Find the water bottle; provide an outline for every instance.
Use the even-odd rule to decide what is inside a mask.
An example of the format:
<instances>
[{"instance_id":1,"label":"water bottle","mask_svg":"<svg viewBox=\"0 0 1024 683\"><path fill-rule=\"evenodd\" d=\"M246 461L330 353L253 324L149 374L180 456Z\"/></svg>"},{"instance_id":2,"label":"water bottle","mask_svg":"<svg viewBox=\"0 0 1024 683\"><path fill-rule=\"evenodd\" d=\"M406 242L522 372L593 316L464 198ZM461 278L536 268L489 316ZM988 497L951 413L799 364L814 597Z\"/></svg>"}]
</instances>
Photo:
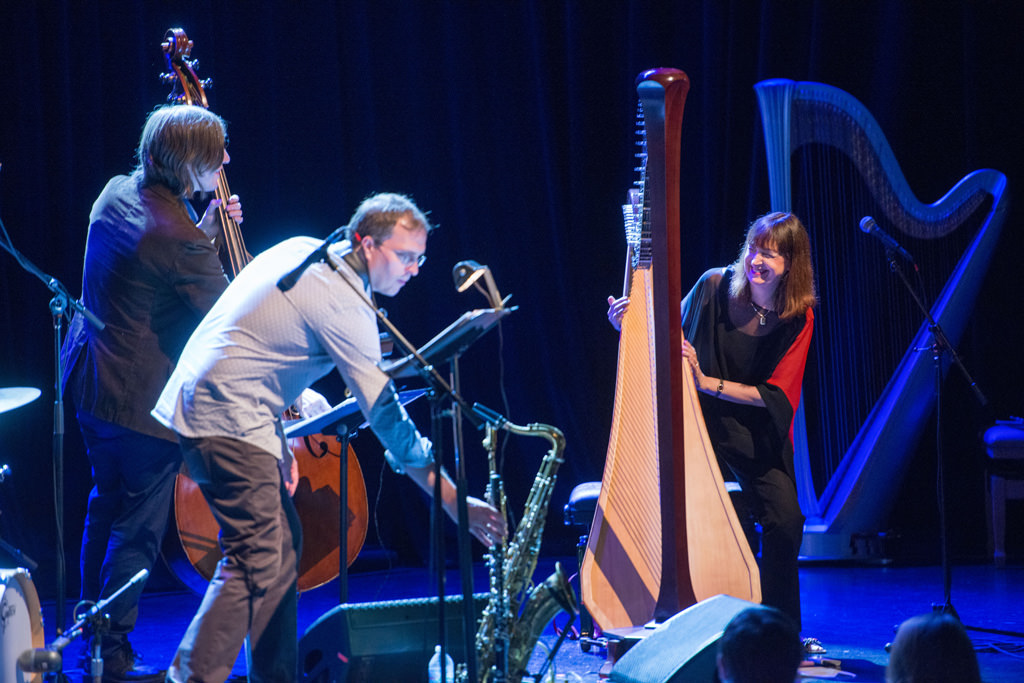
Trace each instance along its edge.
<instances>
[{"instance_id":1,"label":"water bottle","mask_svg":"<svg viewBox=\"0 0 1024 683\"><path fill-rule=\"evenodd\" d=\"M429 683L442 683L441 674L441 665L440 661L441 649L440 645L436 645L434 653L428 664L428 679ZM451 657L446 652L445 657L445 671L446 669L445 679L446 683L454 683L454 674L455 666Z\"/></svg>"}]
</instances>

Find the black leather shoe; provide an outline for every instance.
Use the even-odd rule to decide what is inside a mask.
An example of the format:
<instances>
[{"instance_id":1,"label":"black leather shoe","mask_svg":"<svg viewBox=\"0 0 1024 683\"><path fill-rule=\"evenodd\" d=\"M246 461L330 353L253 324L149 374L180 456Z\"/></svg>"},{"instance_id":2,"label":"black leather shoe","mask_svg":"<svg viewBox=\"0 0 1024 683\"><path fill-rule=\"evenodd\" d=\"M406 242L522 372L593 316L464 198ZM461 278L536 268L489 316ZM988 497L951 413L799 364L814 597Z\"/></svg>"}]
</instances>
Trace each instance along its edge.
<instances>
[{"instance_id":1,"label":"black leather shoe","mask_svg":"<svg viewBox=\"0 0 1024 683\"><path fill-rule=\"evenodd\" d=\"M154 667L141 664L141 658L134 650L128 640L124 642L115 648L104 653L102 679L103 683L161 683L165 680L166 670L161 670ZM83 681L92 681L88 665L83 673Z\"/></svg>"}]
</instances>

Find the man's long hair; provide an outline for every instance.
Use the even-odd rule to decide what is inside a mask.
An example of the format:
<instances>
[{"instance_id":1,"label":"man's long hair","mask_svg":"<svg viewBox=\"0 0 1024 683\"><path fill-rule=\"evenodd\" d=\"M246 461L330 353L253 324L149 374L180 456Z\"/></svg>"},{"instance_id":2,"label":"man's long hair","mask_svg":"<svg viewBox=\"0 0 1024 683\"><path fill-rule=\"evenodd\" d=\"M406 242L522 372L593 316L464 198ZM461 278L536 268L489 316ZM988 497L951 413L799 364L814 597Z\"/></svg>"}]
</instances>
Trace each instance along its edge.
<instances>
[{"instance_id":1,"label":"man's long hair","mask_svg":"<svg viewBox=\"0 0 1024 683\"><path fill-rule=\"evenodd\" d=\"M193 105L166 105L151 112L144 126L136 154L137 163L136 172L141 174L143 186L163 184L178 196L185 197L197 190L194 184L197 175L215 170L223 163L226 141L226 123L217 115L201 107Z\"/></svg>"}]
</instances>

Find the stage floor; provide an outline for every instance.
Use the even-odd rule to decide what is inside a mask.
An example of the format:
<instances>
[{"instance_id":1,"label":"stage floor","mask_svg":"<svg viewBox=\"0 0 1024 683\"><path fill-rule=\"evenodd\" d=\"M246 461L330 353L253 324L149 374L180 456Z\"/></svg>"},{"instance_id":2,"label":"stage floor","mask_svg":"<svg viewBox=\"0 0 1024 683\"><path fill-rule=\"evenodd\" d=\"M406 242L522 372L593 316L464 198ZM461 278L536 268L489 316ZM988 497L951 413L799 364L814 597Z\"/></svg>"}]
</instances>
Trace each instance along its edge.
<instances>
[{"instance_id":1,"label":"stage floor","mask_svg":"<svg viewBox=\"0 0 1024 683\"><path fill-rule=\"evenodd\" d=\"M906 618L931 610L934 603L944 603L943 577L940 567L809 566L801 568L804 635L818 637L828 650L827 657L840 660L842 673L835 675L836 680L882 683L887 656L883 647L892 639L895 627ZM966 626L977 649L983 680L987 683L1024 682L1024 639L1013 635L1024 632L1024 567L995 568L989 565L953 567L951 601ZM176 645L201 599L189 592L146 593L141 604L139 622L131 642L150 664L165 666L172 658ZM355 573L350 576L350 601L373 602L426 596L430 591L425 570L404 568ZM576 641L566 640L556 656L555 671L570 681L598 681L606 660L605 651L596 648L584 653ZM337 603L337 580L302 594L299 601L299 635ZM65 671L78 681L77 661L79 649L76 643L65 652ZM47 642L53 639L54 604L43 603ZM481 566L475 566L475 591L486 591L486 570ZM542 559L535 574L540 581L551 573L554 561ZM460 592L457 573L449 571L448 594ZM549 626L540 642L550 644L557 639ZM239 657L233 673L245 673L244 657ZM562 560L568 571L575 567L575 560ZM531 662L542 661L540 645ZM564 614L556 620L564 624Z\"/></svg>"}]
</instances>

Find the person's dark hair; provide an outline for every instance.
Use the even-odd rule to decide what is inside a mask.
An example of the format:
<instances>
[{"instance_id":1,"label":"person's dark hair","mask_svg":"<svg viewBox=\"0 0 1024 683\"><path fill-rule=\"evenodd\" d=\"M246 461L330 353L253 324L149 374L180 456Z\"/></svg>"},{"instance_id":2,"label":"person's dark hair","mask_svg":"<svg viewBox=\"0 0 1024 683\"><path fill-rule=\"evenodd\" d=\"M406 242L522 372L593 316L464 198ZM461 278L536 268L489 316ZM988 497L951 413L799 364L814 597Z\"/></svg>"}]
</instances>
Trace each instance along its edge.
<instances>
[{"instance_id":1,"label":"person's dark hair","mask_svg":"<svg viewBox=\"0 0 1024 683\"><path fill-rule=\"evenodd\" d=\"M793 683L803 655L803 649L797 628L791 619L778 609L766 606L756 606L745 609L733 617L727 625L718 644L719 667L727 674L729 683Z\"/></svg>"},{"instance_id":2,"label":"person's dark hair","mask_svg":"<svg viewBox=\"0 0 1024 683\"><path fill-rule=\"evenodd\" d=\"M397 222L404 216L408 217L416 228L423 228L429 233L433 228L426 216L409 197L395 193L378 193L363 200L350 219L345 232L345 238L355 243L354 235L358 235L358 239L372 237L377 244L389 238L392 230Z\"/></svg>"},{"instance_id":3,"label":"person's dark hair","mask_svg":"<svg viewBox=\"0 0 1024 683\"><path fill-rule=\"evenodd\" d=\"M892 644L886 674L886 683L980 683L980 672L973 645L959 620L948 614L934 612L910 618L901 624Z\"/></svg>"},{"instance_id":4,"label":"person's dark hair","mask_svg":"<svg viewBox=\"0 0 1024 683\"><path fill-rule=\"evenodd\" d=\"M143 128L136 154L137 163L136 172L142 175L142 185L164 184L179 196L185 197L195 191L194 180L197 175L214 170L222 164L227 143L225 122L217 115L200 106L192 105L165 105L150 113Z\"/></svg>"},{"instance_id":5,"label":"person's dark hair","mask_svg":"<svg viewBox=\"0 0 1024 683\"><path fill-rule=\"evenodd\" d=\"M786 212L773 212L760 217L752 223L748 230L733 269L730 292L733 297L749 299L750 294L743 261L751 246L775 250L785 258L789 267L775 292L775 309L783 320L803 314L817 303L809 238L805 227L794 214Z\"/></svg>"}]
</instances>

